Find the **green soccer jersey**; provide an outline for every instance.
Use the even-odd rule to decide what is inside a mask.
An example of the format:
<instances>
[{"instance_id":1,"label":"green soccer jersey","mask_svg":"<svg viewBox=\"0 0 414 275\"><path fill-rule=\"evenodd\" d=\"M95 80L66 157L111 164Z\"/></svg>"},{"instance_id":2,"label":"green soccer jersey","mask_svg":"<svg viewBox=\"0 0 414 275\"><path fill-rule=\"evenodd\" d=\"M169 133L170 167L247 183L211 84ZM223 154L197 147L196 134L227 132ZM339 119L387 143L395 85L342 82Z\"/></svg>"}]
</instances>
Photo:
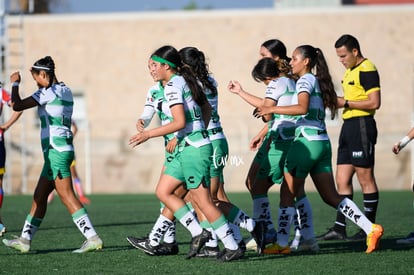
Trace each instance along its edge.
<instances>
[{"instance_id":1,"label":"green soccer jersey","mask_svg":"<svg viewBox=\"0 0 414 275\"><path fill-rule=\"evenodd\" d=\"M61 82L62 83L57 83L48 88L42 88L36 91L31 97L39 104L38 111L41 124L41 138L42 150L45 152L51 147L60 152L67 151L73 151L73 136L71 130L71 121L73 110L73 98L71 90Z\"/></svg>"}]
</instances>

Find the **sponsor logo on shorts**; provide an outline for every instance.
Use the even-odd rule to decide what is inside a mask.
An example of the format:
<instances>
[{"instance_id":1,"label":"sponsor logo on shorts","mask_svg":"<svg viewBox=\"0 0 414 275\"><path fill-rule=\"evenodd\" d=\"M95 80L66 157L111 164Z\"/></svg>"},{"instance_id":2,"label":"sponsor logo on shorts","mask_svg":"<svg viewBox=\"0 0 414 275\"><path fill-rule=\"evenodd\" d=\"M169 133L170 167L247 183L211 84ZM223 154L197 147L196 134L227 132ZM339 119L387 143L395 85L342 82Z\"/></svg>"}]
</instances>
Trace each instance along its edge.
<instances>
[{"instance_id":1,"label":"sponsor logo on shorts","mask_svg":"<svg viewBox=\"0 0 414 275\"><path fill-rule=\"evenodd\" d=\"M352 157L355 158L363 158L363 151L353 151L352 153Z\"/></svg>"}]
</instances>

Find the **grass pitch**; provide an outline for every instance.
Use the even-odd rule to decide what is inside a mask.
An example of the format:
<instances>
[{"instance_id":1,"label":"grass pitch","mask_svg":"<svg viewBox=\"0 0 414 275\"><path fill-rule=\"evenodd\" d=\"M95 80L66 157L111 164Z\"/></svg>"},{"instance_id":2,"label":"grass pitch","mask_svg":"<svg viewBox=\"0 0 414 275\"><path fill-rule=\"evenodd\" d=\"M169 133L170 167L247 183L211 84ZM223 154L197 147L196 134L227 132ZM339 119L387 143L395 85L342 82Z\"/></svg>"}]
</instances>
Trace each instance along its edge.
<instances>
[{"instance_id":1,"label":"grass pitch","mask_svg":"<svg viewBox=\"0 0 414 275\"><path fill-rule=\"evenodd\" d=\"M414 245L398 245L394 242L414 230L413 194L409 191L388 192L382 191L380 195L380 202L377 218L377 222L383 225L385 232L380 244L380 250L369 255L365 254L365 242L328 241L319 243L321 250L318 254L304 253L296 253L284 256L280 255L272 255L258 256L254 251L248 251L242 260L228 263L220 263L212 259L184 259L188 249L191 236L181 225L177 225L177 239L180 250L178 255L161 257L149 256L130 246L126 240L127 235L146 236L159 214L159 203L154 195L91 195L92 204L86 207L96 230L104 241L104 250L79 255L70 253L80 247L84 239L73 223L70 216L57 197L49 207L45 218L32 243L32 251L27 254L22 254L6 247L0 242L0 274L168 274L319 274L414 274ZM22 225L31 205L31 196L15 195L5 197L3 205L2 216L8 232L2 237L10 238L14 235L20 235ZM325 232L327 228L333 225L336 213L334 209L324 204L317 193L309 193L308 196L313 208L314 226L317 235ZM229 193L230 199L248 214L252 214L252 203L248 193ZM277 207L279 193L270 193L273 219L277 220ZM358 231L357 227L348 222L348 236L352 235ZM354 197L357 204L362 206L362 195L357 193ZM250 237L247 231L241 231L245 237Z\"/></svg>"}]
</instances>

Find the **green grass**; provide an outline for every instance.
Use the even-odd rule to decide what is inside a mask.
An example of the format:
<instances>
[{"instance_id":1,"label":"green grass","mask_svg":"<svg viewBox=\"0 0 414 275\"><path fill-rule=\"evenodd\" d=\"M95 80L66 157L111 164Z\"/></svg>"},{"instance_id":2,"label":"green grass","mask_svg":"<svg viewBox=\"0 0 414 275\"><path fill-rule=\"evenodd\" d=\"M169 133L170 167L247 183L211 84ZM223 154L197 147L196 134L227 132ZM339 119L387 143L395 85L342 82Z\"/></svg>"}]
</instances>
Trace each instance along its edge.
<instances>
[{"instance_id":1,"label":"green grass","mask_svg":"<svg viewBox=\"0 0 414 275\"><path fill-rule=\"evenodd\" d=\"M364 253L366 247L364 242L320 242L321 251L317 254L292 254L285 256L274 255L258 256L254 252L248 251L242 260L228 263L219 263L212 259L197 259L185 260L184 257L188 250L190 235L181 225L177 226L177 237L181 252L176 256L152 257L130 246L125 239L127 235L144 236L148 233L159 213L159 204L154 195L91 195L92 203L87 208L95 228L104 241L104 250L80 255L70 253L83 243L83 236L79 233L66 210L57 197L49 207L45 218L32 243L32 251L27 254L22 254L0 244L0 274L187 274L340 274L414 274L414 245L408 246L397 245L394 241L414 230L413 194L408 191L403 192L381 192L377 221L384 226L385 232L380 245L380 250L368 255ZM20 235L20 231L31 204L31 196L6 196L3 206L2 216L8 230L5 236L9 238L13 235ZM335 218L335 210L323 203L318 194L311 192L308 196L312 205L316 235L323 233L332 225ZM252 203L248 193L230 193L230 199L250 215L252 211ZM276 210L279 193L271 193L273 219L277 219ZM352 224L348 226L348 235L355 233L359 229ZM355 194L355 200L360 206L362 199L361 194ZM244 236L248 238L248 232L243 232Z\"/></svg>"}]
</instances>

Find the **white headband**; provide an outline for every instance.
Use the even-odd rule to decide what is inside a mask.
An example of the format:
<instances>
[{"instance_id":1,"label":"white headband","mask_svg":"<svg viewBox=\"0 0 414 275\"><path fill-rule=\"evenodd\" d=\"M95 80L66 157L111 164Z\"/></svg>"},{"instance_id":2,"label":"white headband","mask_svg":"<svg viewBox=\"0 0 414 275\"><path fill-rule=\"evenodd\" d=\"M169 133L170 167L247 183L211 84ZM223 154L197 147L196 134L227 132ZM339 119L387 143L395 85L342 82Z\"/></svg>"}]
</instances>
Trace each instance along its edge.
<instances>
[{"instance_id":1,"label":"white headband","mask_svg":"<svg viewBox=\"0 0 414 275\"><path fill-rule=\"evenodd\" d=\"M33 64L32 69L44 70L48 71L52 70L51 69L47 67L34 65Z\"/></svg>"}]
</instances>

